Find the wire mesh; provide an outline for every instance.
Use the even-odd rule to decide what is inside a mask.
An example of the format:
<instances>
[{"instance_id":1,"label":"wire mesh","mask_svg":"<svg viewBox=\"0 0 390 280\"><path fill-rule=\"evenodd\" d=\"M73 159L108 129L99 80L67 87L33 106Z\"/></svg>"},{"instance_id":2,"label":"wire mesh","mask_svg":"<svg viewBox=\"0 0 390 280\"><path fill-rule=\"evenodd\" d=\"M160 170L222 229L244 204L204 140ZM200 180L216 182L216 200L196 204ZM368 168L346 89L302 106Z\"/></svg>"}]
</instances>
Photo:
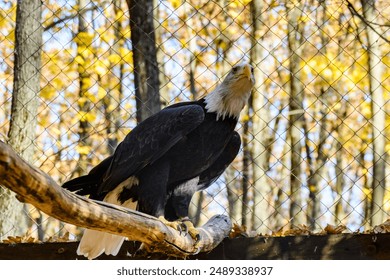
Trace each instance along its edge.
<instances>
[{"instance_id":1,"label":"wire mesh","mask_svg":"<svg viewBox=\"0 0 390 280\"><path fill-rule=\"evenodd\" d=\"M236 224L245 226L248 232L267 233L302 224L313 230L321 230L328 224L345 225L348 231L364 230L373 226L373 205L377 203L383 220L388 216L390 209L390 194L388 186L388 137L390 73L389 39L390 4L386 1L375 1L374 18L369 18L360 1L258 1L238 0L190 1L170 0L156 2L151 14L154 18L162 106L197 98L211 91L233 65L245 59L255 67L257 83L248 107L243 110L237 129L245 143L236 159L215 184L193 197L190 214L197 224L202 224L215 213L228 214ZM41 77L41 90L38 95L39 107L35 132L33 164L49 174L59 183L86 173L111 153L116 146L136 125L136 110L133 59L129 13L127 3L120 0L102 1L44 1L42 9L43 35ZM6 142L11 116L16 6L15 1L2 1L0 8L0 139ZM69 232L76 237L81 230L49 217L29 205L24 205L22 218L2 230L2 239L9 235L23 234L44 240ZM380 185L384 190L383 196L373 201L373 182L378 179L378 167L386 171ZM0 194L2 199L11 194L2 187ZM374 32L377 40L370 43L369 32ZM385 129L374 133L379 122ZM260 5L256 13L254 2Z\"/></svg>"}]
</instances>

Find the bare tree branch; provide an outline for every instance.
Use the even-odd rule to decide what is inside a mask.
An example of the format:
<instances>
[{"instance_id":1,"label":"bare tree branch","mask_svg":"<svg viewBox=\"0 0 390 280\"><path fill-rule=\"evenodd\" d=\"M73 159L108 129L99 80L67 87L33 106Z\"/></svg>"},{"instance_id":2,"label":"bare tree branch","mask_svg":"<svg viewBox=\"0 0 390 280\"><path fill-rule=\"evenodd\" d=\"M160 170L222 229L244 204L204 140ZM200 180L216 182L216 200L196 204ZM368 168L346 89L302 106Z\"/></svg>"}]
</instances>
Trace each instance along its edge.
<instances>
[{"instance_id":1,"label":"bare tree branch","mask_svg":"<svg viewBox=\"0 0 390 280\"><path fill-rule=\"evenodd\" d=\"M44 27L43 29L45 32L57 26L58 25L63 23L67 21L67 20L71 20L78 17L79 15L79 13L74 13L76 14L71 14L58 19L53 21L45 26ZM83 9L82 11L85 12L94 11L98 9L100 7L96 5L91 6L93 7Z\"/></svg>"},{"instance_id":2,"label":"bare tree branch","mask_svg":"<svg viewBox=\"0 0 390 280\"><path fill-rule=\"evenodd\" d=\"M178 257L184 257L188 255L212 250L229 234L231 227L231 222L228 217L221 215L214 216L203 226L199 229L201 239L197 245L189 235L184 236L174 229L167 226L156 218L140 212L130 210L126 208L98 201L94 201L84 197L76 195L62 188L49 176L40 170L26 162L14 152L10 146L0 140L0 184L15 192L19 200L33 205L47 214L62 221L83 227L102 231L127 237L131 240L143 242L146 248L155 252L159 252Z\"/></svg>"},{"instance_id":3,"label":"bare tree branch","mask_svg":"<svg viewBox=\"0 0 390 280\"><path fill-rule=\"evenodd\" d=\"M383 34L379 33L377 29L372 26L373 25L377 25L382 26L389 27L390 25L381 25L377 23L371 22L373 21L368 21L365 17L358 12L353 5L349 0L346 0L348 9L350 10L351 14L357 16L365 25L371 29L381 38L386 42L390 44L390 40L383 36Z\"/></svg>"}]
</instances>

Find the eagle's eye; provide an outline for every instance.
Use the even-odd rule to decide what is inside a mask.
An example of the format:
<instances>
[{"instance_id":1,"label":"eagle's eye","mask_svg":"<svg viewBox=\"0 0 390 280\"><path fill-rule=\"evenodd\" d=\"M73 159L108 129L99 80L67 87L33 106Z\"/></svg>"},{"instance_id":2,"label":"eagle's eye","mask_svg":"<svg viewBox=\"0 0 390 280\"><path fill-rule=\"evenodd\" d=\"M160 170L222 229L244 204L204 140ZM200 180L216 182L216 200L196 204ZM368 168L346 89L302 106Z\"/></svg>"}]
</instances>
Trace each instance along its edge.
<instances>
[{"instance_id":1,"label":"eagle's eye","mask_svg":"<svg viewBox=\"0 0 390 280\"><path fill-rule=\"evenodd\" d=\"M254 69L255 68L251 67L251 73L254 74Z\"/></svg>"},{"instance_id":2,"label":"eagle's eye","mask_svg":"<svg viewBox=\"0 0 390 280\"><path fill-rule=\"evenodd\" d=\"M235 74L237 72L238 68L239 67L233 67L232 69L232 73Z\"/></svg>"}]
</instances>

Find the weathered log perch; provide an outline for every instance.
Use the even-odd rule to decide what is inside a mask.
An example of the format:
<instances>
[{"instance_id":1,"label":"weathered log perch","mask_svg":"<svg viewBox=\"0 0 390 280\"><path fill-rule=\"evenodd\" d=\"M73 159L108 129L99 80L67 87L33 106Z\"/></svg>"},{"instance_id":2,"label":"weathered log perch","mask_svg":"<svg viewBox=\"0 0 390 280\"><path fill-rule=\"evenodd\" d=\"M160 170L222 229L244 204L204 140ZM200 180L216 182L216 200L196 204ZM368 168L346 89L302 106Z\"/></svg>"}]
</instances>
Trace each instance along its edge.
<instances>
[{"instance_id":1,"label":"weathered log perch","mask_svg":"<svg viewBox=\"0 0 390 280\"><path fill-rule=\"evenodd\" d=\"M24 161L10 146L0 140L0 184L8 188L17 194L17 198L22 201L33 205L40 210L53 217L65 222L78 226L107 232L124 236L131 240L143 242L147 248L156 252L162 252L168 255L179 257L185 257L192 254L209 251L216 247L229 233L231 229L231 221L227 216L219 215L214 216L203 226L199 228L201 240L198 244L189 236L180 235L179 231L167 226L156 218L140 212L130 210L126 208L98 201L94 201L84 197L76 195L62 188L49 176L40 170Z\"/></svg>"}]
</instances>

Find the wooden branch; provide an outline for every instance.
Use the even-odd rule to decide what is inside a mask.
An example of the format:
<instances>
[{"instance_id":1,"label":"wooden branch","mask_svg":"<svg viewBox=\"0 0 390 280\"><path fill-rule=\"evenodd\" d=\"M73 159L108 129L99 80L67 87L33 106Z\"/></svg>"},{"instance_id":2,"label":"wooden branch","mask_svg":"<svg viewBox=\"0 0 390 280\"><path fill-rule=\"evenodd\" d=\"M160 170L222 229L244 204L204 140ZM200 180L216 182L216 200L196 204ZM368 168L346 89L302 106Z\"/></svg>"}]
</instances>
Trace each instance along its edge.
<instances>
[{"instance_id":1,"label":"wooden branch","mask_svg":"<svg viewBox=\"0 0 390 280\"><path fill-rule=\"evenodd\" d=\"M40 210L53 217L65 222L78 226L102 231L127 237L131 240L143 242L150 251L161 252L178 257L183 257L200 252L212 250L228 235L231 229L231 221L227 216L217 215L213 217L203 226L199 228L201 239L195 247L195 242L189 235L183 236L175 229L168 227L156 218L140 212L130 210L126 208L98 201L94 201L84 197L76 195L62 188L49 176L26 162L14 152L10 146L0 140L0 184L15 192L19 200L33 205Z\"/></svg>"}]
</instances>

